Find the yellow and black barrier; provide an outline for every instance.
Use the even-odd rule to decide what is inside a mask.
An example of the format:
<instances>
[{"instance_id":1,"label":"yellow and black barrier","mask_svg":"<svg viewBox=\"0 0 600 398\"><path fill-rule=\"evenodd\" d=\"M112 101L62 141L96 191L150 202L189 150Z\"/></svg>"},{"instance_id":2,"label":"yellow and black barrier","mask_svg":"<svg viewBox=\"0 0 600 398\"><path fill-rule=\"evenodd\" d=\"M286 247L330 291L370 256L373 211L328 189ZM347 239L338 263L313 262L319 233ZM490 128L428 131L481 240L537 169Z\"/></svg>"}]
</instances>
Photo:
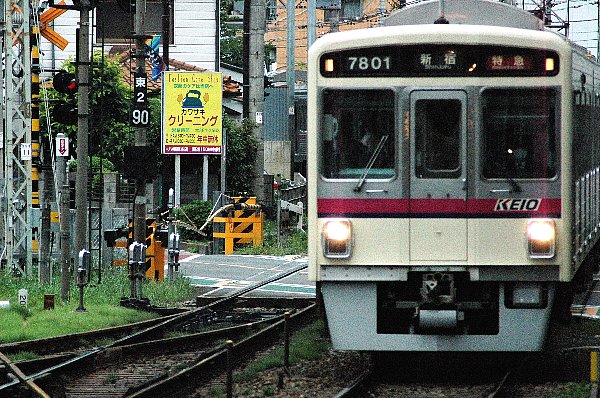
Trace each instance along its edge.
<instances>
[{"instance_id":1,"label":"yellow and black barrier","mask_svg":"<svg viewBox=\"0 0 600 398\"><path fill-rule=\"evenodd\" d=\"M214 217L213 223L224 223L224 232L213 232L213 238L225 239L225 249L224 251L226 255L233 254L235 245L240 244L247 244L251 243L256 247L262 245L263 231L263 214L260 210L260 205L256 205L256 197L235 197L233 205L228 205L224 207L227 213L227 217Z\"/></svg>"}]
</instances>

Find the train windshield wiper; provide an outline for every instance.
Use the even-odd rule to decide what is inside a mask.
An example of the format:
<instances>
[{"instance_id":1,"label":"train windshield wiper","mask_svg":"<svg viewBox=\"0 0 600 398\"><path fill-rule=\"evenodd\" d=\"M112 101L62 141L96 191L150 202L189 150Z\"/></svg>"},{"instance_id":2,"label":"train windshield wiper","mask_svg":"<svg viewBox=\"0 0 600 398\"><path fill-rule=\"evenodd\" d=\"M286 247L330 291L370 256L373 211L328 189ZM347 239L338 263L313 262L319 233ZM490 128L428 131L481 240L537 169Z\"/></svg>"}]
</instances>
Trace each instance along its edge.
<instances>
[{"instance_id":1,"label":"train windshield wiper","mask_svg":"<svg viewBox=\"0 0 600 398\"><path fill-rule=\"evenodd\" d=\"M510 158L509 160L508 158L505 164L504 171L506 174L506 181L510 184L512 192L517 193L523 192L519 184L515 181L511 175L511 172L513 175L517 174L516 171L517 170L516 163L514 158Z\"/></svg>"},{"instance_id":2,"label":"train windshield wiper","mask_svg":"<svg viewBox=\"0 0 600 398\"><path fill-rule=\"evenodd\" d=\"M354 192L360 192L368 174L376 160L379 155L383 149L384 145L388 138L388 134L384 136L382 136L378 144L373 153L368 161L363 173L360 178L355 188L354 187Z\"/></svg>"},{"instance_id":3,"label":"train windshield wiper","mask_svg":"<svg viewBox=\"0 0 600 398\"><path fill-rule=\"evenodd\" d=\"M507 182L510 184L512 191L512 192L517 193L523 192L519 184L511 177L506 177Z\"/></svg>"}]
</instances>

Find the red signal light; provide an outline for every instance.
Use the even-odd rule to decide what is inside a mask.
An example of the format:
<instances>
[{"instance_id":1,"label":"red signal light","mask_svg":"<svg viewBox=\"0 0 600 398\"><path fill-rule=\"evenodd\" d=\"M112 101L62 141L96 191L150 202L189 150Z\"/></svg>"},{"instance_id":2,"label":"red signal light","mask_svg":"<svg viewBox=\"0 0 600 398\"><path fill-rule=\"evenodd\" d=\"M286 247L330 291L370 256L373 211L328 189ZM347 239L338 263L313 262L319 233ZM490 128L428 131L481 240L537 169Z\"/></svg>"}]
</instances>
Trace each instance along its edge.
<instances>
[{"instance_id":1,"label":"red signal light","mask_svg":"<svg viewBox=\"0 0 600 398\"><path fill-rule=\"evenodd\" d=\"M55 90L62 93L72 95L76 94L78 89L78 83L75 74L64 71L59 71L53 78L53 85Z\"/></svg>"}]
</instances>

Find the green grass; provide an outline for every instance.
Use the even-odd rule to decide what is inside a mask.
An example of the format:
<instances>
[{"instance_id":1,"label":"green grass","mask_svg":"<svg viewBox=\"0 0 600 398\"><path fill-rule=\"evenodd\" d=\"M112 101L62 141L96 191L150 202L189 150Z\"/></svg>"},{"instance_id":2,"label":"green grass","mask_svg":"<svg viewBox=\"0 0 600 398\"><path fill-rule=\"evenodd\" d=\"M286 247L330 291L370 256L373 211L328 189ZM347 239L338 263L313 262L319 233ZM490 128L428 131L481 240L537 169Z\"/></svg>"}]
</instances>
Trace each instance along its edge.
<instances>
[{"instance_id":1,"label":"green grass","mask_svg":"<svg viewBox=\"0 0 600 398\"><path fill-rule=\"evenodd\" d=\"M293 334L290 339L290 353L289 364L293 365L305 360L315 360L320 358L323 354L329 350L330 344L328 340L322 338L322 332L324 325L322 321L318 321ZM234 381L249 381L255 379L260 372L274 368L282 367L284 363L284 348L282 346L277 348L264 357L251 363L243 372L234 376Z\"/></svg>"},{"instance_id":2,"label":"green grass","mask_svg":"<svg viewBox=\"0 0 600 398\"><path fill-rule=\"evenodd\" d=\"M566 388L562 389L551 395L545 398L589 398L591 390L591 385L586 383L569 383Z\"/></svg>"},{"instance_id":3,"label":"green grass","mask_svg":"<svg viewBox=\"0 0 600 398\"><path fill-rule=\"evenodd\" d=\"M0 300L8 300L11 304L9 309L0 309L0 343L10 342L49 337L120 325L155 318L157 314L120 307L120 298L129 296L129 281L126 267L113 267L103 272L102 283L92 283L84 289L84 306L87 312L76 312L79 305L79 289L72 281L70 289L70 300L64 303L60 298L60 281L58 271L50 284L42 285L33 277L15 277L8 272L0 272ZM148 281L144 283L143 294L150 299L150 303L157 306L171 306L189 299L193 293L187 279L179 277L173 283ZM17 294L20 288L27 288L29 299L27 308L18 304ZM55 294L55 310L43 310L44 294Z\"/></svg>"},{"instance_id":4,"label":"green grass","mask_svg":"<svg viewBox=\"0 0 600 398\"><path fill-rule=\"evenodd\" d=\"M28 351L23 351L10 356L10 359L15 362L20 361L32 360L37 359L40 357L39 355Z\"/></svg>"},{"instance_id":5,"label":"green grass","mask_svg":"<svg viewBox=\"0 0 600 398\"><path fill-rule=\"evenodd\" d=\"M317 321L293 334L290 338L290 355L289 362L291 366L303 361L317 360L332 347L327 339L322 339L322 333L324 326L323 321ZM272 351L267 355L255 361L252 361L241 373L234 373L233 378L233 383L250 382L257 379L260 372L276 368L282 368L284 364L284 348L281 346ZM209 390L209 397L221 398L225 396L225 386L215 386ZM274 395L276 391L273 385L264 386L260 394L265 397ZM251 392L247 390L240 392L241 396L248 396Z\"/></svg>"}]
</instances>

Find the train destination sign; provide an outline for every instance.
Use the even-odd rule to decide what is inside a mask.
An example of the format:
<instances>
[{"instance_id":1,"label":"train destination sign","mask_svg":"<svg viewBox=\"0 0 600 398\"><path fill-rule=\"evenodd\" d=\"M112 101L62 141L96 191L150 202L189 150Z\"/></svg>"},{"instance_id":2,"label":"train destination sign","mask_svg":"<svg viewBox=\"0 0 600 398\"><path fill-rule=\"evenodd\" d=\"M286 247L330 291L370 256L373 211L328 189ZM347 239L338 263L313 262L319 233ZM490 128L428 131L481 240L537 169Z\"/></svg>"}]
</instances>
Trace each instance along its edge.
<instances>
[{"instance_id":1,"label":"train destination sign","mask_svg":"<svg viewBox=\"0 0 600 398\"><path fill-rule=\"evenodd\" d=\"M387 46L356 49L327 53L322 56L320 62L321 75L325 77L452 77L518 76L552 76L557 74L559 69L558 53L542 49L533 49L513 47L497 47L466 45L408 45L406 46Z\"/></svg>"}]
</instances>

